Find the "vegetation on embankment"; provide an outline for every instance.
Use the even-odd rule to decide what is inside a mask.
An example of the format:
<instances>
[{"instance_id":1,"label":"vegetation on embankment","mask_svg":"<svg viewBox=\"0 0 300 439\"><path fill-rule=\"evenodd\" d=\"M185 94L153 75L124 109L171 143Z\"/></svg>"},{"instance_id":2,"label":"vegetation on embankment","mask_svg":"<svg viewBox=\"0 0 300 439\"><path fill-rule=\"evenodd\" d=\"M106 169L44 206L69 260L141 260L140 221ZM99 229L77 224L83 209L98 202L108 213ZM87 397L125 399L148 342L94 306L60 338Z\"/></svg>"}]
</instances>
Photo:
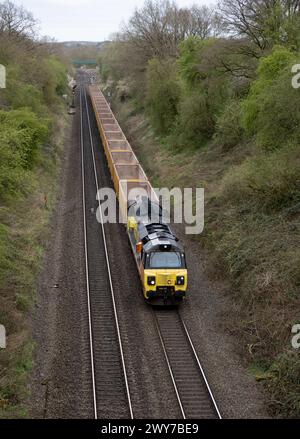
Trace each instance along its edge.
<instances>
[{"instance_id":1,"label":"vegetation on embankment","mask_svg":"<svg viewBox=\"0 0 300 439\"><path fill-rule=\"evenodd\" d=\"M33 40L35 22L30 14L8 2L0 3L0 63L6 67L6 89L0 89L0 324L4 325L7 332L7 348L0 351L0 418L25 416L26 412L22 405L27 393L27 376L32 364L33 344L30 337L29 316L34 304L37 279L47 238L47 228L51 211L55 201L56 184L64 132L68 124L62 97L67 90L67 68L49 46Z\"/></svg>"},{"instance_id":2,"label":"vegetation on embankment","mask_svg":"<svg viewBox=\"0 0 300 439\"><path fill-rule=\"evenodd\" d=\"M276 415L295 417L300 416L300 363L299 352L291 347L291 330L293 325L300 322L300 146L300 90L292 87L292 66L300 63L300 8L290 9L290 2L261 2L258 16L249 13L253 3L222 0L217 13L206 8L180 9L167 2L147 2L143 9L135 13L124 30L102 53L100 65L104 85L110 95L120 121L155 186L206 187L206 226L204 234L199 237L199 244L206 247L210 255L210 270L216 276L230 279L237 311L229 316L228 327L242 342L242 351L253 374L269 389L269 406Z\"/></svg>"}]
</instances>

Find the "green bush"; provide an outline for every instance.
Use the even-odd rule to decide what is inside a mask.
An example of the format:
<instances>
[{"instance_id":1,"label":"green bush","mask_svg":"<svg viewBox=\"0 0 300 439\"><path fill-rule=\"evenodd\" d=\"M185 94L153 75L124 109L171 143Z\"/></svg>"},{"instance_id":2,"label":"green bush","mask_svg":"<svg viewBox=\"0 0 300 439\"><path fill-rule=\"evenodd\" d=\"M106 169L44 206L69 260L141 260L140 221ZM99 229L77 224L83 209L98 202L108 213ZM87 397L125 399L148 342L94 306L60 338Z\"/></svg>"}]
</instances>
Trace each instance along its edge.
<instances>
[{"instance_id":1,"label":"green bush","mask_svg":"<svg viewBox=\"0 0 300 439\"><path fill-rule=\"evenodd\" d=\"M169 134L177 114L177 106L180 94L180 86L176 74L176 67L172 61L170 60L161 61L157 59L153 59L148 63L146 89L146 108L155 131L160 135L165 135Z\"/></svg>"},{"instance_id":2,"label":"green bush","mask_svg":"<svg viewBox=\"0 0 300 439\"><path fill-rule=\"evenodd\" d=\"M42 85L42 89L45 103L51 106L57 104L57 100L58 96L61 96L67 92L67 72L65 66L54 57L48 57L44 62L44 67L45 71L44 80Z\"/></svg>"},{"instance_id":3,"label":"green bush","mask_svg":"<svg viewBox=\"0 0 300 439\"><path fill-rule=\"evenodd\" d=\"M7 85L6 94L7 104L13 109L17 109L25 107L29 109L33 112L37 114L44 114L47 110L43 102L43 95L41 91L37 87L33 85L24 83L14 79L10 78ZM14 92L18 89L18 93Z\"/></svg>"},{"instance_id":4,"label":"green bush","mask_svg":"<svg viewBox=\"0 0 300 439\"><path fill-rule=\"evenodd\" d=\"M178 67L179 73L188 88L191 90L195 88L200 84L202 80L206 79L209 73L211 67L206 64L203 66L201 66L201 61L205 54L205 52L207 53L216 40L213 39L203 40L198 37L189 37L188 39L182 42L179 47L180 52L180 56L178 60Z\"/></svg>"},{"instance_id":5,"label":"green bush","mask_svg":"<svg viewBox=\"0 0 300 439\"><path fill-rule=\"evenodd\" d=\"M217 40L212 38L204 41L197 37L191 37L180 44L180 55L177 63L178 73L182 83L182 90L177 107L178 113L168 143L178 149L194 149L202 147L212 138L215 132L216 122L219 116L223 111L230 94L230 89L228 78L224 75L220 75L215 66L215 60L214 51L218 49Z\"/></svg>"},{"instance_id":6,"label":"green bush","mask_svg":"<svg viewBox=\"0 0 300 439\"><path fill-rule=\"evenodd\" d=\"M210 112L207 97L204 93L194 93L188 95L182 99L178 106L178 115L176 119L172 133L167 141L173 148L178 150L199 148L206 144L207 142L212 136L214 132L214 120Z\"/></svg>"},{"instance_id":7,"label":"green bush","mask_svg":"<svg viewBox=\"0 0 300 439\"><path fill-rule=\"evenodd\" d=\"M6 48L6 52L10 55L5 58L7 63L7 88L1 92L1 103L6 110L0 110L0 201L6 201L25 193L29 190L34 179L32 171L37 163L42 149L50 134L51 105L58 104L58 96L66 91L67 83L66 68L56 58L43 55L39 58L35 53L31 58L26 58L18 46L11 43Z\"/></svg>"},{"instance_id":8,"label":"green bush","mask_svg":"<svg viewBox=\"0 0 300 439\"><path fill-rule=\"evenodd\" d=\"M241 123L241 102L237 100L231 100L226 103L224 111L220 115L217 119L216 124L215 140L217 144L221 145L226 150L231 148L238 144L242 140L243 136L243 131Z\"/></svg>"},{"instance_id":9,"label":"green bush","mask_svg":"<svg viewBox=\"0 0 300 439\"><path fill-rule=\"evenodd\" d=\"M294 414L294 417L299 418L300 414L300 383L299 379L300 373L300 360L299 353L290 351L287 351L279 356L271 367L270 371L272 375L272 379L270 380L269 385L273 395L272 405L276 412L280 413L287 416Z\"/></svg>"},{"instance_id":10,"label":"green bush","mask_svg":"<svg viewBox=\"0 0 300 439\"><path fill-rule=\"evenodd\" d=\"M13 130L9 132L2 132L0 135L0 199L2 202L6 200L19 195L22 191L23 184L25 183L26 177L26 173L24 169L21 153L18 149L20 140L22 140L22 133Z\"/></svg>"},{"instance_id":11,"label":"green bush","mask_svg":"<svg viewBox=\"0 0 300 439\"><path fill-rule=\"evenodd\" d=\"M244 102L242 107L243 113L242 122L247 134L256 136L258 145L270 150L282 147L289 141L298 143L300 139L300 108L299 103L300 91L293 88L291 84L292 77L291 72L291 66L295 63L297 59L294 54L283 48L278 47L273 50L272 54L262 59L259 66L258 73L258 79L252 83L249 95Z\"/></svg>"},{"instance_id":12,"label":"green bush","mask_svg":"<svg viewBox=\"0 0 300 439\"><path fill-rule=\"evenodd\" d=\"M242 164L229 171L223 180L222 187L221 197L229 203L233 205L252 205L256 210L267 211L266 212L290 209L300 203L300 149L298 145L291 145L289 144L281 149L271 153L261 153L247 160Z\"/></svg>"},{"instance_id":13,"label":"green bush","mask_svg":"<svg viewBox=\"0 0 300 439\"><path fill-rule=\"evenodd\" d=\"M27 109L21 109L19 110L13 110L9 112L0 111L0 122L5 130L0 134L1 138L5 140L9 148L19 153L22 161L22 167L31 169L36 162L41 145L45 142L49 133L49 122L45 119L40 119L32 112Z\"/></svg>"},{"instance_id":14,"label":"green bush","mask_svg":"<svg viewBox=\"0 0 300 439\"><path fill-rule=\"evenodd\" d=\"M36 163L40 153L41 147L46 140L49 134L49 124L47 120L38 118L35 114L27 109L12 110L8 112L0 111L0 122L2 129L0 133L0 200L3 201L9 200L22 194L26 193L31 186L30 182L32 178L30 171Z\"/></svg>"}]
</instances>

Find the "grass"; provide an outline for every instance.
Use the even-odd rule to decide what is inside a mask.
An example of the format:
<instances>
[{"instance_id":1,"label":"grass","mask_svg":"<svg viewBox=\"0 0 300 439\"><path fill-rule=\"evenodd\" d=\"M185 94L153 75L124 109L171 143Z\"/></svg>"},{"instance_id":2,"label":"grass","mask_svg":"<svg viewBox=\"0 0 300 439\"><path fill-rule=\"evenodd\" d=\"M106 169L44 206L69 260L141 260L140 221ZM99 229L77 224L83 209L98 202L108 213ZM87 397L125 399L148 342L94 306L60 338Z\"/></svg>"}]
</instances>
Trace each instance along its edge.
<instances>
[{"instance_id":1,"label":"grass","mask_svg":"<svg viewBox=\"0 0 300 439\"><path fill-rule=\"evenodd\" d=\"M7 333L7 349L0 351L0 418L18 418L27 416L26 408L24 402L28 394L28 373L32 367L34 347L29 328L30 314L35 303L37 279L42 265L43 255L47 241L49 220L55 204L57 191L57 180L65 132L67 128L67 119L61 117L56 120L51 143L44 150L34 176L32 177L33 189L29 195L25 198L10 202L5 208L0 209L0 297L0 323L6 327Z\"/></svg>"},{"instance_id":2,"label":"grass","mask_svg":"<svg viewBox=\"0 0 300 439\"><path fill-rule=\"evenodd\" d=\"M204 245L209 256L210 275L231 281L231 293L236 304L226 325L228 330L242 341L241 355L246 359L253 374L268 389L270 410L275 416L300 417L300 389L299 352L291 350L291 329L294 323L300 322L300 251L299 247L300 237L300 147L289 144L277 151L270 152L259 150L251 140L227 149L215 141L198 151L188 150L176 152L154 135L143 113L137 114L132 108L132 103L128 101L114 106L116 115L154 187L204 187L206 192L206 205L205 209L206 225L204 233L199 241L199 245Z\"/></svg>"}]
</instances>

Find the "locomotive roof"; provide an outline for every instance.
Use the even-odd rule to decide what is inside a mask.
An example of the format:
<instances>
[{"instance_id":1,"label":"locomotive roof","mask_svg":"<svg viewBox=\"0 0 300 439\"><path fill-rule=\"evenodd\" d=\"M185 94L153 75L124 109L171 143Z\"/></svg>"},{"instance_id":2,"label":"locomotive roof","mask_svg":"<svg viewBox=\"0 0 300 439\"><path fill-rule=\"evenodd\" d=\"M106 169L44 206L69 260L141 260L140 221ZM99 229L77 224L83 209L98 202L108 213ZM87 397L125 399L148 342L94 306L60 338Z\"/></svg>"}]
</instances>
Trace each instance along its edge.
<instances>
[{"instance_id":1,"label":"locomotive roof","mask_svg":"<svg viewBox=\"0 0 300 439\"><path fill-rule=\"evenodd\" d=\"M139 233L141 241L143 242L145 252L158 251L178 251L182 252L183 250L181 246L178 242L178 239L173 233L168 225L163 223L158 223L142 224L142 222L139 226Z\"/></svg>"},{"instance_id":2,"label":"locomotive roof","mask_svg":"<svg viewBox=\"0 0 300 439\"><path fill-rule=\"evenodd\" d=\"M177 251L182 252L183 250L179 243L177 238L173 233L168 225L163 222L163 212L161 206L147 197L142 197L129 203L128 204L128 212L129 216L135 216L138 223L139 233L140 239L143 243L144 249L146 252L157 251Z\"/></svg>"}]
</instances>

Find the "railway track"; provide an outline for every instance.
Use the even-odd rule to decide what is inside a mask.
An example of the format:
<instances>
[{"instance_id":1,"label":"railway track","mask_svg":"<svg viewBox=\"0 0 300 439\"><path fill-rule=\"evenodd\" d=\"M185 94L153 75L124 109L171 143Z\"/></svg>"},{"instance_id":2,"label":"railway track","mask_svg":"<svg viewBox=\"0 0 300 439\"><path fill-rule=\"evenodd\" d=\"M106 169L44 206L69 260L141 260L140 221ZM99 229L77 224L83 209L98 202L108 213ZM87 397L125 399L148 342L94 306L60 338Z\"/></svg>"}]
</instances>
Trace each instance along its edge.
<instances>
[{"instance_id":1,"label":"railway track","mask_svg":"<svg viewBox=\"0 0 300 439\"><path fill-rule=\"evenodd\" d=\"M221 415L211 390L197 354L187 327L178 310L170 310L153 310L154 317L159 337L166 360L183 419L221 419Z\"/></svg>"},{"instance_id":2,"label":"railway track","mask_svg":"<svg viewBox=\"0 0 300 439\"><path fill-rule=\"evenodd\" d=\"M79 92L80 122L81 134L80 138L82 165L83 228L84 228L86 278L89 328L93 402L93 414L95 419L102 418L108 418L133 419L133 412L121 335L110 264L106 241L106 236L103 224L99 224L96 219L96 194L99 188L98 179L95 163L94 147L85 87L81 84Z\"/></svg>"}]
</instances>

